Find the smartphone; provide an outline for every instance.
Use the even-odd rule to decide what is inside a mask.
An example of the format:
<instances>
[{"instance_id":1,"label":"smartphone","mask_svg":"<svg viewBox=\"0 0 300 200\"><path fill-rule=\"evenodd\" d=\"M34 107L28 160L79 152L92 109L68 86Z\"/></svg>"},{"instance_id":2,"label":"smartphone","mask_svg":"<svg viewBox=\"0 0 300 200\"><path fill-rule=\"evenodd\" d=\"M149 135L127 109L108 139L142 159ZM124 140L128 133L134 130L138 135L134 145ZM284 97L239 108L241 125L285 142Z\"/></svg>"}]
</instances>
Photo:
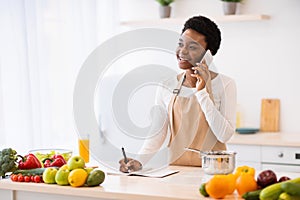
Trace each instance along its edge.
<instances>
[{"instance_id":1,"label":"smartphone","mask_svg":"<svg viewBox=\"0 0 300 200\"><path fill-rule=\"evenodd\" d=\"M205 61L208 67L209 67L212 62L213 58L213 57L210 50L206 50L205 54L203 55L199 62L196 63L200 63L204 61Z\"/></svg>"}]
</instances>

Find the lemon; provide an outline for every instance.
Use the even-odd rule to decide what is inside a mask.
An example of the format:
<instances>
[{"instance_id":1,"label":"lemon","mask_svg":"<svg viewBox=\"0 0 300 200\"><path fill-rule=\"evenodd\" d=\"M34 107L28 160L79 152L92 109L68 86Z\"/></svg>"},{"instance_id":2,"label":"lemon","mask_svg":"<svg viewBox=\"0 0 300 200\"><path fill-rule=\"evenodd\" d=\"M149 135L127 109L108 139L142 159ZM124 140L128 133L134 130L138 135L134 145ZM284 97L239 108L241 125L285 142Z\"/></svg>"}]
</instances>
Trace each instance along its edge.
<instances>
[{"instance_id":1,"label":"lemon","mask_svg":"<svg viewBox=\"0 0 300 200\"><path fill-rule=\"evenodd\" d=\"M88 175L87 171L83 169L79 168L81 169L75 169L71 171L68 177L69 184L74 187L79 187L84 185L87 179Z\"/></svg>"}]
</instances>

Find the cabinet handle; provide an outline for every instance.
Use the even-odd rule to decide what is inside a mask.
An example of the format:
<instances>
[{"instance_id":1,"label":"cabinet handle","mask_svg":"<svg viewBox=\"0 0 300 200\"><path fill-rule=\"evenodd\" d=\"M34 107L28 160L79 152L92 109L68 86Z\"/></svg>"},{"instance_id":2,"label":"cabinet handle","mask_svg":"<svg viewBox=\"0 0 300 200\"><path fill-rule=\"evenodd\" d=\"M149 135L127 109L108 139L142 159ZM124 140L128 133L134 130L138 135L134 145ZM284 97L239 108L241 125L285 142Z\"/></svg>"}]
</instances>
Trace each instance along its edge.
<instances>
[{"instance_id":1,"label":"cabinet handle","mask_svg":"<svg viewBox=\"0 0 300 200\"><path fill-rule=\"evenodd\" d=\"M300 153L296 153L295 156L296 159L300 159Z\"/></svg>"},{"instance_id":2,"label":"cabinet handle","mask_svg":"<svg viewBox=\"0 0 300 200\"><path fill-rule=\"evenodd\" d=\"M284 156L283 152L280 152L278 155L278 157L282 158Z\"/></svg>"}]
</instances>

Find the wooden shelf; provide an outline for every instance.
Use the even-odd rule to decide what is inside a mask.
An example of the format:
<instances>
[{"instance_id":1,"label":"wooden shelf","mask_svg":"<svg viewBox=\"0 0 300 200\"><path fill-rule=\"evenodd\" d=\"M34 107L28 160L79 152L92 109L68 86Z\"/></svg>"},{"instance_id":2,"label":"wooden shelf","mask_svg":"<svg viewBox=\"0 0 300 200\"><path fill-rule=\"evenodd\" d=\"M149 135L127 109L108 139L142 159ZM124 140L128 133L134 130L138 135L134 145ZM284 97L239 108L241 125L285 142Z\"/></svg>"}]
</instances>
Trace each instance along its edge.
<instances>
[{"instance_id":1,"label":"wooden shelf","mask_svg":"<svg viewBox=\"0 0 300 200\"><path fill-rule=\"evenodd\" d=\"M147 19L143 20L123 21L122 20L121 25L128 26L140 27L143 26L160 26L177 25L181 25L188 19L186 18L165 18L161 19ZM270 19L270 15L258 14L249 14L247 15L227 15L211 17L210 18L218 22L239 22L254 21L258 21Z\"/></svg>"}]
</instances>

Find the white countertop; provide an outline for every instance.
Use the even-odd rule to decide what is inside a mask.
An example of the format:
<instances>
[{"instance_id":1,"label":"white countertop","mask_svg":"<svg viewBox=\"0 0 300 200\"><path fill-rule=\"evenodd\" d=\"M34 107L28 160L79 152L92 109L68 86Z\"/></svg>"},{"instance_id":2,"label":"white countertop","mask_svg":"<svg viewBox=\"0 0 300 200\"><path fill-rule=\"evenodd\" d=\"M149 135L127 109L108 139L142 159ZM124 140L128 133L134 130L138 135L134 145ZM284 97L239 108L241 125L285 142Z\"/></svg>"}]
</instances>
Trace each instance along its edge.
<instances>
[{"instance_id":1,"label":"white countertop","mask_svg":"<svg viewBox=\"0 0 300 200\"><path fill-rule=\"evenodd\" d=\"M273 146L297 147L300 147L300 133L298 134L293 134L278 132L257 132L259 133L251 134L243 134L235 133L232 137L227 143L230 144L235 144L252 145Z\"/></svg>"},{"instance_id":2,"label":"white countertop","mask_svg":"<svg viewBox=\"0 0 300 200\"><path fill-rule=\"evenodd\" d=\"M39 199L48 200L56 199L63 200L94 200L98 199L131 200L138 200L143 199L148 200L152 199L169 200L193 200L208 199L199 194L199 187L204 180L208 180L211 176L205 175L202 168L198 167L169 166L169 169L175 169L180 171L179 173L162 178L153 178L134 176L107 175L104 183L96 187L82 187L76 188L69 186L61 186L54 184L32 183L27 183L13 182L9 179L0 180L0 193L1 199L14 200L41 200ZM299 173L284 173L276 172L279 176L286 175L292 178L299 177ZM227 195L225 199L243 199L235 192L231 195Z\"/></svg>"},{"instance_id":3,"label":"white countertop","mask_svg":"<svg viewBox=\"0 0 300 200\"><path fill-rule=\"evenodd\" d=\"M22 200L29 199L34 200L43 198L43 200L58 199L94 200L98 199L131 200L149 199L172 200L193 200L208 199L199 194L199 188L205 175L201 167L189 167L171 166L168 168L180 170L179 173L162 178L152 178L135 176L113 175L107 175L104 183L97 187L82 187L76 188L69 186L61 186L54 184L32 183L27 183L13 182L9 179L0 180L0 195L2 200L2 195L10 191L13 197L9 199L18 200ZM232 195L226 196L226 199L241 199L236 192Z\"/></svg>"}]
</instances>

